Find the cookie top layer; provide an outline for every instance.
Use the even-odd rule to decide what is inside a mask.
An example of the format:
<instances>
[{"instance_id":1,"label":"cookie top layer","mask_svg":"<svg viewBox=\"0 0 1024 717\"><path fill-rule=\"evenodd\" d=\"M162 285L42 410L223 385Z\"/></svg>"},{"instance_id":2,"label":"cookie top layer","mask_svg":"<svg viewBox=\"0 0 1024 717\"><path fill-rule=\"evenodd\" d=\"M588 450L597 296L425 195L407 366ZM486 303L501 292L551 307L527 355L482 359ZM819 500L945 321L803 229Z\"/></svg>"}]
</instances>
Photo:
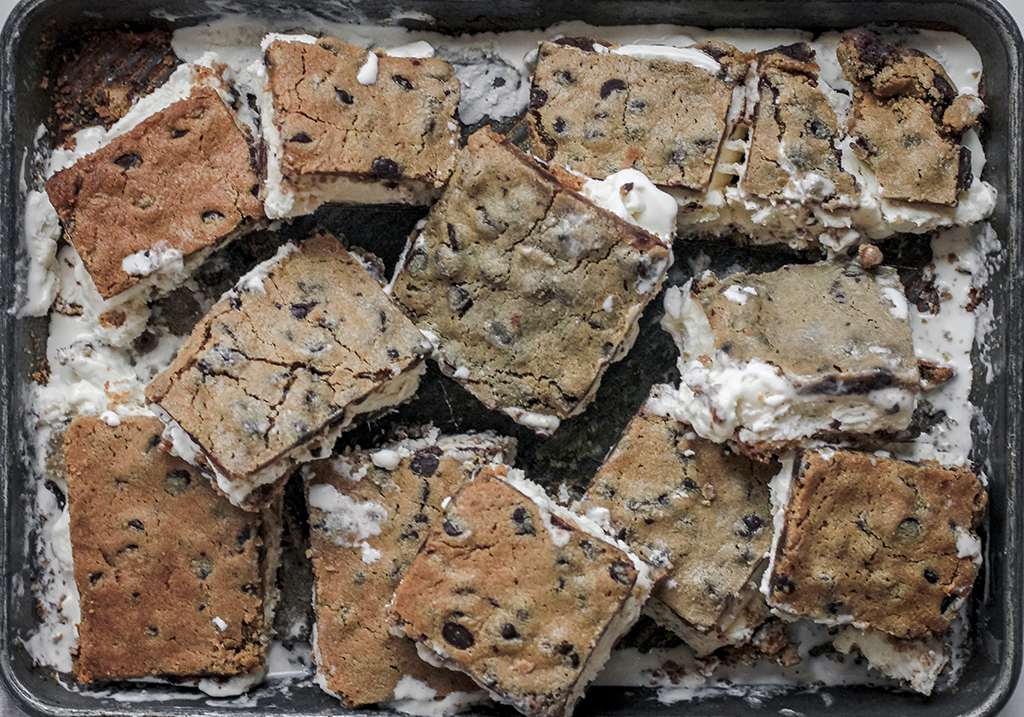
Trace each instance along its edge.
<instances>
[{"instance_id":1,"label":"cookie top layer","mask_svg":"<svg viewBox=\"0 0 1024 717\"><path fill-rule=\"evenodd\" d=\"M305 474L310 518L312 559L316 576L315 604L317 635L315 656L324 687L352 706L392 700L398 683L407 675L425 683L441 697L455 691L474 691L478 689L468 677L452 671L434 667L419 658L413 641L392 634L385 608L428 533L442 523L441 502L456 492L483 464L513 460L514 441L486 434L402 441L370 450L347 451L344 455L310 464Z\"/></svg>"},{"instance_id":2,"label":"cookie top layer","mask_svg":"<svg viewBox=\"0 0 1024 717\"><path fill-rule=\"evenodd\" d=\"M639 574L629 555L619 548L538 507L534 501L504 480L505 469L486 467L447 506L442 527L430 534L395 594L394 606L408 635L430 647L449 666L466 672L498 698L528 715L562 715L572 710L570 698L601 638L638 586Z\"/></svg>"},{"instance_id":3,"label":"cookie top layer","mask_svg":"<svg viewBox=\"0 0 1024 717\"><path fill-rule=\"evenodd\" d=\"M746 166L740 185L742 190L765 198L819 202L831 208L856 205L860 193L852 176L841 168L836 140L840 135L838 119L829 101L817 86L818 67L813 52L806 43L797 43L758 53L756 65L758 101L754 112L752 133Z\"/></svg>"},{"instance_id":4,"label":"cookie top layer","mask_svg":"<svg viewBox=\"0 0 1024 717\"><path fill-rule=\"evenodd\" d=\"M168 413L200 447L218 472L233 481L242 481L295 447L315 439L344 419L348 407L356 408L395 377L419 365L427 347L423 338L384 293L377 282L334 236L322 231L302 244L283 247L276 260L260 266L223 296L200 322L169 367L146 388L146 399Z\"/></svg>"},{"instance_id":5,"label":"cookie top layer","mask_svg":"<svg viewBox=\"0 0 1024 717\"><path fill-rule=\"evenodd\" d=\"M188 99L175 103L101 149L48 179L45 189L69 237L103 298L109 298L139 283L142 274L128 274L123 265L125 258L153 249L176 250L186 257L204 248L215 246L263 214L258 196L260 179L251 161L249 141L215 90L197 87Z\"/></svg>"},{"instance_id":6,"label":"cookie top layer","mask_svg":"<svg viewBox=\"0 0 1024 717\"><path fill-rule=\"evenodd\" d=\"M669 567L651 594L699 631L710 632L739 597L771 545L771 518L768 482L778 469L777 464L760 463L731 452L725 446L697 437L688 425L652 413L645 404L630 423L616 446L605 460L576 510L583 512L599 507L607 510L618 537L648 561Z\"/></svg>"},{"instance_id":7,"label":"cookie top layer","mask_svg":"<svg viewBox=\"0 0 1024 717\"><path fill-rule=\"evenodd\" d=\"M274 108L274 122L283 142L282 175L337 174L363 175L367 180L396 181L412 178L440 188L450 175L458 145L456 112L460 97L460 85L449 62L439 58L391 58L379 50L371 59L366 49L324 37L314 44L276 40L267 47L263 57ZM360 71L368 62L378 67L371 79Z\"/></svg>"},{"instance_id":8,"label":"cookie top layer","mask_svg":"<svg viewBox=\"0 0 1024 717\"><path fill-rule=\"evenodd\" d=\"M486 127L472 135L458 157L453 177L440 201L431 209L424 226L412 235L406 258L394 281L393 296L419 328L436 336L440 367L491 408L512 408L564 418L588 404L606 366L617 357L645 304L657 294L670 260L670 249L654 237L604 210L559 183L554 176Z\"/></svg>"},{"instance_id":9,"label":"cookie top layer","mask_svg":"<svg viewBox=\"0 0 1024 717\"><path fill-rule=\"evenodd\" d=\"M974 473L899 461L868 454L825 449L798 453L792 464L789 498L784 507L770 574L765 575L769 604L783 613L807 617L830 624L852 623L861 629L874 628L904 639L944 631L970 592L980 563L980 543L975 532L981 521L988 496ZM785 486L788 477L782 474L778 479Z\"/></svg>"},{"instance_id":10,"label":"cookie top layer","mask_svg":"<svg viewBox=\"0 0 1024 717\"><path fill-rule=\"evenodd\" d=\"M236 676L251 674L262 666L265 658L260 516L229 505L194 468L160 450L162 423L157 419L141 417L124 418L113 428L97 417L75 417L64 439L75 578L81 598L81 621L75 668L79 682L159 676L175 677Z\"/></svg>"},{"instance_id":11,"label":"cookie top layer","mask_svg":"<svg viewBox=\"0 0 1024 717\"><path fill-rule=\"evenodd\" d=\"M716 72L689 62L660 59L641 59L607 51L595 51L595 44L588 40L565 40L541 43L527 117L531 139L531 150L544 159L600 180L624 168L636 168L657 184L706 190L727 126L727 119L736 79L743 77L749 57L724 43L703 43L687 48L703 56L706 63L717 67Z\"/></svg>"}]
</instances>

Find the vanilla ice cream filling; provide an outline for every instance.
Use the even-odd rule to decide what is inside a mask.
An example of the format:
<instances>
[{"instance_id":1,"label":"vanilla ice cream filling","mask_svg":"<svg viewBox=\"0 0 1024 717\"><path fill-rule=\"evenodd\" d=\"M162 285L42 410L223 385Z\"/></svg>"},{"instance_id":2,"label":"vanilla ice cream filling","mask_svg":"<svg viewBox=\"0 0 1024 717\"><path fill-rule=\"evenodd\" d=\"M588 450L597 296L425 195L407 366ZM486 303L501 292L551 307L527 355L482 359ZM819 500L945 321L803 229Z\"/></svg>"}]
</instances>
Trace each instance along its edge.
<instances>
[{"instance_id":1,"label":"vanilla ice cream filling","mask_svg":"<svg viewBox=\"0 0 1024 717\"><path fill-rule=\"evenodd\" d=\"M841 630L832 644L838 652L846 654L856 651L866 658L870 666L884 675L907 683L916 691L926 695L931 694L938 678L949 659L945 648L941 641L932 636L913 639L899 639L879 630L863 630L847 627Z\"/></svg>"}]
</instances>

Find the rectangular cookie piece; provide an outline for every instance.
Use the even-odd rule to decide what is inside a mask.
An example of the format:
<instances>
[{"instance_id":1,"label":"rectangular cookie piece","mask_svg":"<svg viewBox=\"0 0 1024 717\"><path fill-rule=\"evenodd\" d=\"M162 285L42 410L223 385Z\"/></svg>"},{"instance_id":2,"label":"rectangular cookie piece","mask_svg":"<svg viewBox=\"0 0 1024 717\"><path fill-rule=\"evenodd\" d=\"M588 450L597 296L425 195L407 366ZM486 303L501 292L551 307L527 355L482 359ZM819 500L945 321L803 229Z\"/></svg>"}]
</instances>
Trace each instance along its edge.
<instances>
[{"instance_id":1,"label":"rectangular cookie piece","mask_svg":"<svg viewBox=\"0 0 1024 717\"><path fill-rule=\"evenodd\" d=\"M313 657L318 669L314 681L350 707L400 698L399 682L411 678L434 690L436 699L479 690L465 675L432 666L419 658L413 641L392 634L385 608L426 536L441 523L442 503L485 464L513 461L516 441L491 434L443 436L434 428L424 438L400 440L374 449L348 450L342 455L308 464L304 471L310 522L311 555L315 576Z\"/></svg>"},{"instance_id":2,"label":"rectangular cookie piece","mask_svg":"<svg viewBox=\"0 0 1024 717\"><path fill-rule=\"evenodd\" d=\"M421 645L421 653L447 667L465 672L497 699L532 717L569 717L583 692L606 661L615 642L636 620L652 586L648 566L614 542L593 522L552 504L539 486L525 480L518 470L487 466L457 493L445 509L443 525L430 534L396 592L393 605L398 626Z\"/></svg>"},{"instance_id":3,"label":"rectangular cookie piece","mask_svg":"<svg viewBox=\"0 0 1024 717\"><path fill-rule=\"evenodd\" d=\"M112 426L97 417L78 416L72 421L64 440L74 572L81 602L78 649L73 666L79 682L148 678L214 678L229 681L219 689L229 690L232 679L246 687L263 674L276 594L275 579L280 532L280 504L260 514L239 510L222 497L189 464L160 450L163 423L152 417L129 417Z\"/></svg>"},{"instance_id":4,"label":"rectangular cookie piece","mask_svg":"<svg viewBox=\"0 0 1024 717\"><path fill-rule=\"evenodd\" d=\"M707 188L726 128L734 88L745 75L749 58L726 43L706 42L687 48L635 45L610 48L583 38L567 38L541 43L527 117L532 151L543 159L600 180L626 167L638 169L656 184L702 191Z\"/></svg>"},{"instance_id":5,"label":"rectangular cookie piece","mask_svg":"<svg viewBox=\"0 0 1024 717\"><path fill-rule=\"evenodd\" d=\"M47 194L100 295L106 299L136 287L161 283L176 287L213 250L256 227L264 214L258 198L260 179L251 159L249 139L215 89L197 86L189 97L151 116L130 131L50 178L46 183Z\"/></svg>"},{"instance_id":6,"label":"rectangular cookie piece","mask_svg":"<svg viewBox=\"0 0 1024 717\"><path fill-rule=\"evenodd\" d=\"M573 508L600 522L607 520L614 534L645 560L667 568L645 608L657 621L681 636L701 657L725 645L744 643L769 614L758 588L763 559L771 545L771 516L768 483L777 471L777 465L756 462L715 443L697 437L689 426L656 414L663 386L656 386L594 478L584 497Z\"/></svg>"},{"instance_id":7,"label":"rectangular cookie piece","mask_svg":"<svg viewBox=\"0 0 1024 717\"><path fill-rule=\"evenodd\" d=\"M949 661L948 651L942 641L933 636L910 639L900 639L879 630L859 630L853 627L843 627L831 644L838 652L846 654L858 653L866 659L871 668L909 685L913 690L926 695L931 694L942 671Z\"/></svg>"},{"instance_id":8,"label":"rectangular cookie piece","mask_svg":"<svg viewBox=\"0 0 1024 717\"><path fill-rule=\"evenodd\" d=\"M267 152L266 215L275 218L309 214L327 201L354 204L379 203L428 204L436 199L452 171L459 138L457 111L461 89L450 62L434 57L390 57L383 49L373 52L329 38L318 39L308 36L269 35L263 42L263 57L250 71L263 86L258 100Z\"/></svg>"},{"instance_id":9,"label":"rectangular cookie piece","mask_svg":"<svg viewBox=\"0 0 1024 717\"><path fill-rule=\"evenodd\" d=\"M862 268L858 263L823 262L810 265L791 265L764 274L735 274L721 280L709 271L666 293L663 327L672 334L680 348L681 387L675 395L662 394L663 412L692 425L698 435L715 441L736 440L744 451L757 457L776 452L807 437L883 433L892 439L909 427L919 387L918 367L912 344L909 308L896 271L889 267Z\"/></svg>"},{"instance_id":10,"label":"rectangular cookie piece","mask_svg":"<svg viewBox=\"0 0 1024 717\"><path fill-rule=\"evenodd\" d=\"M972 125L985 106L978 98L969 94L960 95L940 63L916 49L893 45L865 32L851 32L844 36L837 49L837 56L845 78L854 86L852 117L849 122L849 132L856 138L852 151L875 171L883 199L954 206L961 192L969 188L973 180L970 152L960 141L964 129Z\"/></svg>"},{"instance_id":11,"label":"rectangular cookie piece","mask_svg":"<svg viewBox=\"0 0 1024 717\"><path fill-rule=\"evenodd\" d=\"M783 461L783 468L771 483L775 531L769 565L761 587L773 611L780 615L806 617L825 624L880 630L898 638L917 638L944 631L970 593L981 562L981 546L976 531L982 519L988 496L977 477L968 470L914 464L870 454L824 448L800 451Z\"/></svg>"},{"instance_id":12,"label":"rectangular cookie piece","mask_svg":"<svg viewBox=\"0 0 1024 717\"><path fill-rule=\"evenodd\" d=\"M413 235L392 284L392 294L421 331L431 336L440 368L487 405L542 433L552 433L563 419L580 412L589 404L608 365L626 354L635 337L638 319L647 302L658 293L671 259L671 250L660 240L565 187L549 172L487 127L474 133L458 157L453 177L442 197Z\"/></svg>"},{"instance_id":13,"label":"rectangular cookie piece","mask_svg":"<svg viewBox=\"0 0 1024 717\"><path fill-rule=\"evenodd\" d=\"M363 417L406 400L416 391L429 345L352 254L333 236L323 231L299 245L288 243L274 257L240 279L197 325L171 365L146 388L146 400L167 426L167 435L176 453L200 468L234 504L251 510L262 507L279 491L293 466L329 454L338 434Z\"/></svg>"},{"instance_id":14,"label":"rectangular cookie piece","mask_svg":"<svg viewBox=\"0 0 1024 717\"><path fill-rule=\"evenodd\" d=\"M820 203L830 209L857 206L860 193L853 176L842 168L837 141L841 136L838 119L830 102L818 87L817 76L819 69L809 45L801 42L758 53L754 73L757 80L757 101L753 114L752 132L745 169L740 182L740 190L756 196L777 201Z\"/></svg>"}]
</instances>

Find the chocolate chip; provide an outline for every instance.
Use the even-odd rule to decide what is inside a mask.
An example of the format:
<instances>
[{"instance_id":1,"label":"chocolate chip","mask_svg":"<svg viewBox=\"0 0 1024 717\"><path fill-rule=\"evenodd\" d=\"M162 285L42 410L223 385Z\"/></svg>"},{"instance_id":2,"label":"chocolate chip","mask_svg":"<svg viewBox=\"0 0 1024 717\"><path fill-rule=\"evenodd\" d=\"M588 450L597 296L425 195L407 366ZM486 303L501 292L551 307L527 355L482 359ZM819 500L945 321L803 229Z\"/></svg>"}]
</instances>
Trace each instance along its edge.
<instances>
[{"instance_id":1,"label":"chocolate chip","mask_svg":"<svg viewBox=\"0 0 1024 717\"><path fill-rule=\"evenodd\" d=\"M290 313L296 320L303 320L317 304L317 301L312 301L296 302L292 303L289 308Z\"/></svg>"},{"instance_id":2,"label":"chocolate chip","mask_svg":"<svg viewBox=\"0 0 1024 717\"><path fill-rule=\"evenodd\" d=\"M173 129L171 135L173 139L181 138L189 133L189 129Z\"/></svg>"},{"instance_id":3,"label":"chocolate chip","mask_svg":"<svg viewBox=\"0 0 1024 717\"><path fill-rule=\"evenodd\" d=\"M923 531L923 527L917 519L913 518L906 518L897 526L897 535L903 538L914 539L920 538Z\"/></svg>"},{"instance_id":4,"label":"chocolate chip","mask_svg":"<svg viewBox=\"0 0 1024 717\"><path fill-rule=\"evenodd\" d=\"M972 167L972 157L971 152L966 146L961 145L960 149L956 188L958 193L967 190L972 186L974 177Z\"/></svg>"},{"instance_id":5,"label":"chocolate chip","mask_svg":"<svg viewBox=\"0 0 1024 717\"><path fill-rule=\"evenodd\" d=\"M434 475L439 465L439 461L436 456L425 452L417 452L410 462L410 469L416 474L423 477L430 477Z\"/></svg>"},{"instance_id":6,"label":"chocolate chip","mask_svg":"<svg viewBox=\"0 0 1024 717\"><path fill-rule=\"evenodd\" d=\"M162 440L162 435L159 433L155 433L157 434L152 435L149 441L149 450L157 447L161 444Z\"/></svg>"},{"instance_id":7,"label":"chocolate chip","mask_svg":"<svg viewBox=\"0 0 1024 717\"><path fill-rule=\"evenodd\" d=\"M940 613L946 612L955 601L955 596L951 595L946 595L942 600L940 604Z\"/></svg>"},{"instance_id":8,"label":"chocolate chip","mask_svg":"<svg viewBox=\"0 0 1024 717\"><path fill-rule=\"evenodd\" d=\"M413 516L413 520L415 523L424 524L429 522L429 517L422 513L418 513Z\"/></svg>"},{"instance_id":9,"label":"chocolate chip","mask_svg":"<svg viewBox=\"0 0 1024 717\"><path fill-rule=\"evenodd\" d=\"M239 545L242 545L250 540L252 536L252 528L250 524L244 524L236 536L236 540Z\"/></svg>"},{"instance_id":10,"label":"chocolate chip","mask_svg":"<svg viewBox=\"0 0 1024 717\"><path fill-rule=\"evenodd\" d=\"M204 224L208 224L216 221L220 221L224 219L224 215L220 212L215 210L211 210L203 213L201 219Z\"/></svg>"},{"instance_id":11,"label":"chocolate chip","mask_svg":"<svg viewBox=\"0 0 1024 717\"><path fill-rule=\"evenodd\" d=\"M770 587L772 592L787 594L787 595L792 593L796 586L787 575L773 575L770 580Z\"/></svg>"},{"instance_id":12,"label":"chocolate chip","mask_svg":"<svg viewBox=\"0 0 1024 717\"><path fill-rule=\"evenodd\" d=\"M133 529L139 531L144 531L145 529L143 524L141 521L133 519L128 521L128 526Z\"/></svg>"},{"instance_id":13,"label":"chocolate chip","mask_svg":"<svg viewBox=\"0 0 1024 717\"><path fill-rule=\"evenodd\" d=\"M927 581L932 584L937 584L940 578L938 574L933 570L929 568L924 570L924 576Z\"/></svg>"},{"instance_id":14,"label":"chocolate chip","mask_svg":"<svg viewBox=\"0 0 1024 717\"><path fill-rule=\"evenodd\" d=\"M182 494L189 486L191 482L191 477L188 471L180 469L168 471L165 477L164 484L165 491L171 495L176 496Z\"/></svg>"},{"instance_id":15,"label":"chocolate chip","mask_svg":"<svg viewBox=\"0 0 1024 717\"><path fill-rule=\"evenodd\" d=\"M475 640L471 632L463 626L452 622L446 622L442 628L442 636L447 643L458 649L469 649L475 644Z\"/></svg>"},{"instance_id":16,"label":"chocolate chip","mask_svg":"<svg viewBox=\"0 0 1024 717\"><path fill-rule=\"evenodd\" d=\"M683 488L688 491L698 490L698 485L690 478L685 478L682 483Z\"/></svg>"},{"instance_id":17,"label":"chocolate chip","mask_svg":"<svg viewBox=\"0 0 1024 717\"><path fill-rule=\"evenodd\" d=\"M514 625L510 623L506 623L503 627L501 633L502 637L506 640L512 640L520 637Z\"/></svg>"},{"instance_id":18,"label":"chocolate chip","mask_svg":"<svg viewBox=\"0 0 1024 717\"><path fill-rule=\"evenodd\" d=\"M473 302L468 291L461 286L455 285L449 287L447 294L448 303L451 311L457 314L460 318L465 315L466 311L472 306Z\"/></svg>"},{"instance_id":19,"label":"chocolate chip","mask_svg":"<svg viewBox=\"0 0 1024 717\"><path fill-rule=\"evenodd\" d=\"M632 565L623 561L617 560L609 568L609 572L612 578L617 582L626 585L631 584L632 578L632 572L634 569Z\"/></svg>"},{"instance_id":20,"label":"chocolate chip","mask_svg":"<svg viewBox=\"0 0 1024 717\"><path fill-rule=\"evenodd\" d=\"M752 514L748 514L741 517L744 528L737 533L741 537L750 537L761 530L764 524L763 519L756 515Z\"/></svg>"},{"instance_id":21,"label":"chocolate chip","mask_svg":"<svg viewBox=\"0 0 1024 717\"><path fill-rule=\"evenodd\" d=\"M137 167L142 164L142 158L136 154L129 153L122 155L113 162L120 167L127 170L128 169Z\"/></svg>"},{"instance_id":22,"label":"chocolate chip","mask_svg":"<svg viewBox=\"0 0 1024 717\"><path fill-rule=\"evenodd\" d=\"M415 249L410 255L406 265L408 272L412 275L416 275L426 270L429 260L426 252L421 249Z\"/></svg>"},{"instance_id":23,"label":"chocolate chip","mask_svg":"<svg viewBox=\"0 0 1024 717\"><path fill-rule=\"evenodd\" d=\"M947 105L952 102L956 95L956 93L948 80L940 74L935 74L933 82L935 88L939 94L941 103Z\"/></svg>"},{"instance_id":24,"label":"chocolate chip","mask_svg":"<svg viewBox=\"0 0 1024 717\"><path fill-rule=\"evenodd\" d=\"M627 110L633 113L639 113L644 112L647 108L647 104L645 101L637 99L633 99L628 101L627 106Z\"/></svg>"},{"instance_id":25,"label":"chocolate chip","mask_svg":"<svg viewBox=\"0 0 1024 717\"><path fill-rule=\"evenodd\" d=\"M768 52L784 55L796 61L806 63L812 61L813 55L809 47L806 43L800 42L789 45L779 46Z\"/></svg>"},{"instance_id":26,"label":"chocolate chip","mask_svg":"<svg viewBox=\"0 0 1024 717\"><path fill-rule=\"evenodd\" d=\"M558 81L563 84L574 84L576 81L571 72L564 70L558 70L553 73L553 77Z\"/></svg>"},{"instance_id":27,"label":"chocolate chip","mask_svg":"<svg viewBox=\"0 0 1024 717\"><path fill-rule=\"evenodd\" d=\"M378 157L373 160L370 167L371 174L380 179L388 179L400 177L400 170L398 164L392 159L385 157Z\"/></svg>"},{"instance_id":28,"label":"chocolate chip","mask_svg":"<svg viewBox=\"0 0 1024 717\"><path fill-rule=\"evenodd\" d=\"M212 574L214 567L211 561L205 558L191 561L191 569L200 580L205 580Z\"/></svg>"},{"instance_id":29,"label":"chocolate chip","mask_svg":"<svg viewBox=\"0 0 1024 717\"><path fill-rule=\"evenodd\" d=\"M66 503L66 498L64 493L58 485L53 480L47 480L44 485L47 490L49 490L55 499L59 510L63 511Z\"/></svg>"},{"instance_id":30,"label":"chocolate chip","mask_svg":"<svg viewBox=\"0 0 1024 717\"><path fill-rule=\"evenodd\" d=\"M411 82L406 78L400 75L392 75L391 80L392 78L393 82L403 88L404 90L409 91L413 90L414 88Z\"/></svg>"},{"instance_id":31,"label":"chocolate chip","mask_svg":"<svg viewBox=\"0 0 1024 717\"><path fill-rule=\"evenodd\" d=\"M445 520L442 526L445 533L450 536L455 537L461 535L462 531L449 520Z\"/></svg>"},{"instance_id":32,"label":"chocolate chip","mask_svg":"<svg viewBox=\"0 0 1024 717\"><path fill-rule=\"evenodd\" d=\"M558 116L553 124L553 131L557 134L566 134L566 123L564 118Z\"/></svg>"},{"instance_id":33,"label":"chocolate chip","mask_svg":"<svg viewBox=\"0 0 1024 717\"><path fill-rule=\"evenodd\" d=\"M532 519L527 510L522 506L517 506L513 511L511 518L516 535L535 535L536 531L533 524Z\"/></svg>"},{"instance_id":34,"label":"chocolate chip","mask_svg":"<svg viewBox=\"0 0 1024 717\"><path fill-rule=\"evenodd\" d=\"M387 325L388 321L386 312L382 309L383 310L379 310L379 332L384 334L387 330Z\"/></svg>"},{"instance_id":35,"label":"chocolate chip","mask_svg":"<svg viewBox=\"0 0 1024 717\"><path fill-rule=\"evenodd\" d=\"M837 616L845 606L842 601L832 601L825 606L825 610L828 614L833 616Z\"/></svg>"},{"instance_id":36,"label":"chocolate chip","mask_svg":"<svg viewBox=\"0 0 1024 717\"><path fill-rule=\"evenodd\" d=\"M530 109L535 110L545 105L548 99L548 94L543 89L536 87L531 87L530 94Z\"/></svg>"},{"instance_id":37,"label":"chocolate chip","mask_svg":"<svg viewBox=\"0 0 1024 717\"><path fill-rule=\"evenodd\" d=\"M241 298L234 294L229 294L229 305L231 309L236 311L241 309Z\"/></svg>"},{"instance_id":38,"label":"chocolate chip","mask_svg":"<svg viewBox=\"0 0 1024 717\"><path fill-rule=\"evenodd\" d=\"M419 532L413 529L408 529L399 536L399 541L419 540Z\"/></svg>"},{"instance_id":39,"label":"chocolate chip","mask_svg":"<svg viewBox=\"0 0 1024 717\"><path fill-rule=\"evenodd\" d=\"M420 498L419 496L420 503L426 504L429 500L431 493L431 489L430 484L424 481L421 485L420 492ZM436 472L436 465L433 470ZM429 451L426 455L430 455ZM433 475L432 471L429 475Z\"/></svg>"},{"instance_id":40,"label":"chocolate chip","mask_svg":"<svg viewBox=\"0 0 1024 717\"><path fill-rule=\"evenodd\" d=\"M339 88L335 88L336 93L339 100L346 105L350 105L354 103L354 98L346 91Z\"/></svg>"},{"instance_id":41,"label":"chocolate chip","mask_svg":"<svg viewBox=\"0 0 1024 717\"><path fill-rule=\"evenodd\" d=\"M575 526L561 518L556 515L552 514L550 517L551 524L555 527L563 530L570 531L575 531Z\"/></svg>"},{"instance_id":42,"label":"chocolate chip","mask_svg":"<svg viewBox=\"0 0 1024 717\"><path fill-rule=\"evenodd\" d=\"M555 647L555 653L569 658L571 664L573 669L577 669L580 664L580 659L578 653L576 652L573 644L563 640L561 644Z\"/></svg>"},{"instance_id":43,"label":"chocolate chip","mask_svg":"<svg viewBox=\"0 0 1024 717\"><path fill-rule=\"evenodd\" d=\"M448 240L450 245L454 251L460 251L460 246L457 237L454 225L450 223L447 223L447 234Z\"/></svg>"},{"instance_id":44,"label":"chocolate chip","mask_svg":"<svg viewBox=\"0 0 1024 717\"><path fill-rule=\"evenodd\" d=\"M309 135L303 132L300 132L293 136L289 141L295 143L311 143L312 139Z\"/></svg>"},{"instance_id":45,"label":"chocolate chip","mask_svg":"<svg viewBox=\"0 0 1024 717\"><path fill-rule=\"evenodd\" d=\"M399 358L399 351L393 348L389 348L386 352L388 357L392 359L396 359Z\"/></svg>"},{"instance_id":46,"label":"chocolate chip","mask_svg":"<svg viewBox=\"0 0 1024 717\"><path fill-rule=\"evenodd\" d=\"M147 635L150 637L158 637L159 631L157 627L153 626L148 626L146 629Z\"/></svg>"},{"instance_id":47,"label":"chocolate chip","mask_svg":"<svg viewBox=\"0 0 1024 717\"><path fill-rule=\"evenodd\" d=\"M241 588L243 592L249 595L253 596L257 596L259 593L259 586L254 583L246 583Z\"/></svg>"},{"instance_id":48,"label":"chocolate chip","mask_svg":"<svg viewBox=\"0 0 1024 717\"><path fill-rule=\"evenodd\" d=\"M90 585L94 585L98 583L104 576L104 572L96 572L89 575L89 581Z\"/></svg>"},{"instance_id":49,"label":"chocolate chip","mask_svg":"<svg viewBox=\"0 0 1024 717\"><path fill-rule=\"evenodd\" d=\"M805 127L808 133L818 139L825 140L829 140L832 136L832 132L826 123L817 118L813 118L809 122L805 123Z\"/></svg>"},{"instance_id":50,"label":"chocolate chip","mask_svg":"<svg viewBox=\"0 0 1024 717\"><path fill-rule=\"evenodd\" d=\"M600 90L600 95L601 99L607 99L612 93L627 90L627 85L623 80L616 78L605 81Z\"/></svg>"}]
</instances>

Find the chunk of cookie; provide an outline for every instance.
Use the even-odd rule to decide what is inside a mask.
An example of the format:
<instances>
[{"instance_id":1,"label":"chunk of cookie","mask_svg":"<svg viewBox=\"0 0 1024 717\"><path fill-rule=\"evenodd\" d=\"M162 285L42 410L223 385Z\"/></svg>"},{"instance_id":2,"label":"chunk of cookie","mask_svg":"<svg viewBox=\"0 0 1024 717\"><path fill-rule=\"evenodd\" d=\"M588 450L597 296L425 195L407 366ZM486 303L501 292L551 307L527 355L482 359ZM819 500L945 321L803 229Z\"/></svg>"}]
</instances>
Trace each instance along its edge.
<instances>
[{"instance_id":1,"label":"chunk of cookie","mask_svg":"<svg viewBox=\"0 0 1024 717\"><path fill-rule=\"evenodd\" d=\"M802 451L787 460L772 485L775 534L770 563L762 587L770 606L780 615L807 617L821 623L877 629L899 638L917 638L944 631L970 593L981 561L981 545L976 532L988 498L978 478L968 470L949 470L930 465L918 465L874 455L841 450L817 449Z\"/></svg>"},{"instance_id":2,"label":"chunk of cookie","mask_svg":"<svg viewBox=\"0 0 1024 717\"><path fill-rule=\"evenodd\" d=\"M223 296L199 323L171 365L146 388L146 399L168 427L167 434L177 454L199 466L236 505L256 510L278 492L294 465L328 455L338 434L360 419L407 400L416 390L429 346L358 260L334 237L322 231L299 246L286 244L274 258L256 267Z\"/></svg>"},{"instance_id":3,"label":"chunk of cookie","mask_svg":"<svg viewBox=\"0 0 1024 717\"><path fill-rule=\"evenodd\" d=\"M381 50L373 52L329 38L316 39L308 36L269 35L265 40L263 58L252 71L263 81L259 102L268 154L266 214L274 218L312 213L318 205L329 202L353 204L380 203L428 204L435 200L451 173L459 139L457 112L461 89L450 62L435 57L391 57Z\"/></svg>"},{"instance_id":4,"label":"chunk of cookie","mask_svg":"<svg viewBox=\"0 0 1024 717\"><path fill-rule=\"evenodd\" d=\"M725 131L734 87L745 74L748 57L728 44L707 42L688 48L648 46L605 47L590 41L564 40L541 43L532 87L528 119L532 151L543 159L600 180L624 168L638 169L656 184L706 190Z\"/></svg>"},{"instance_id":5,"label":"chunk of cookie","mask_svg":"<svg viewBox=\"0 0 1024 717\"><path fill-rule=\"evenodd\" d=\"M931 694L942 671L949 661L949 650L940 639L930 636L911 639L900 639L879 630L861 630L851 627L843 627L832 643L837 652L848 654L857 653L864 657L872 668L889 677L900 680L916 691L926 695Z\"/></svg>"},{"instance_id":6,"label":"chunk of cookie","mask_svg":"<svg viewBox=\"0 0 1024 717\"><path fill-rule=\"evenodd\" d=\"M677 633L702 656L726 645L744 643L769 613L757 588L764 558L771 544L771 517L768 482L777 471L777 465L759 463L695 435L689 426L652 412L663 387L655 385L646 404L631 421L615 448L606 458L582 500L573 508L594 518L606 516L614 534L648 562L667 567L666 575L659 580L645 609L662 624Z\"/></svg>"},{"instance_id":7,"label":"chunk of cookie","mask_svg":"<svg viewBox=\"0 0 1024 717\"><path fill-rule=\"evenodd\" d=\"M486 467L447 504L442 527L431 533L396 591L394 605L400 625L437 663L466 672L498 701L509 704L531 717L568 717L586 687L606 661L616 640L635 622L651 587L647 566L607 538L597 525L550 503L540 488L522 478L521 472L500 467Z\"/></svg>"},{"instance_id":8,"label":"chunk of cookie","mask_svg":"<svg viewBox=\"0 0 1024 717\"><path fill-rule=\"evenodd\" d=\"M400 698L399 683L412 678L435 692L435 698L445 698L457 692L478 692L476 685L464 675L430 665L419 658L413 641L392 634L385 608L428 533L442 524L442 502L453 494L485 464L513 461L516 441L488 434L439 437L435 428L423 438L402 440L369 450L347 450L344 455L311 463L305 472L310 521L311 555L315 576L315 629L313 655L317 668L315 681L350 707Z\"/></svg>"},{"instance_id":9,"label":"chunk of cookie","mask_svg":"<svg viewBox=\"0 0 1024 717\"><path fill-rule=\"evenodd\" d=\"M672 256L669 248L658 239L566 188L551 174L487 127L473 134L458 157L453 177L442 197L412 237L393 282L393 296L417 326L435 341L435 356L443 372L458 381L491 409L499 409L541 433L554 432L562 419L580 412L589 404L608 365L625 355L634 340L640 313L659 290Z\"/></svg>"},{"instance_id":10,"label":"chunk of cookie","mask_svg":"<svg viewBox=\"0 0 1024 717\"><path fill-rule=\"evenodd\" d=\"M254 228L264 215L258 198L260 178L251 160L249 140L215 90L199 86L186 100L178 101L104 147L54 175L46 182L46 191L70 239L101 296L106 299L137 286L164 280L179 285L211 251Z\"/></svg>"},{"instance_id":11,"label":"chunk of cookie","mask_svg":"<svg viewBox=\"0 0 1024 717\"><path fill-rule=\"evenodd\" d=\"M99 418L76 416L64 439L75 579L81 599L78 650L73 663L80 682L146 678L257 678L264 669L276 592L275 581L280 525L280 505L259 515L230 506L189 464L160 450L162 422L148 417L120 418L120 424L112 427Z\"/></svg>"}]
</instances>

